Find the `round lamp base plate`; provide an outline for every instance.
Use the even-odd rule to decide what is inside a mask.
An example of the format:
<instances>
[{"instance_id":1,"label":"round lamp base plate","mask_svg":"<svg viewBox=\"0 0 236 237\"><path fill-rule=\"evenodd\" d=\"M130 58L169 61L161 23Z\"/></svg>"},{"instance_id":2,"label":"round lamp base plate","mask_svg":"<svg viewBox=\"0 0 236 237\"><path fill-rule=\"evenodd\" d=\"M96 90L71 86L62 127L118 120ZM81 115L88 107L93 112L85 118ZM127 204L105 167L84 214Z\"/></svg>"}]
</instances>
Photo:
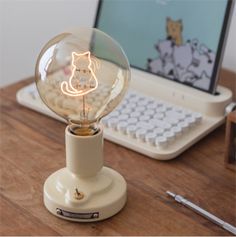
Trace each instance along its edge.
<instances>
[{"instance_id":1,"label":"round lamp base plate","mask_svg":"<svg viewBox=\"0 0 236 237\"><path fill-rule=\"evenodd\" d=\"M44 185L44 203L47 209L53 214L60 218L72 221L83 222L90 222L102 220L113 216L123 208L126 202L127 194L127 187L126 182L120 174L114 170L106 167L103 167L96 176L90 177L80 177L75 175L65 168L57 171L47 178Z\"/></svg>"}]
</instances>

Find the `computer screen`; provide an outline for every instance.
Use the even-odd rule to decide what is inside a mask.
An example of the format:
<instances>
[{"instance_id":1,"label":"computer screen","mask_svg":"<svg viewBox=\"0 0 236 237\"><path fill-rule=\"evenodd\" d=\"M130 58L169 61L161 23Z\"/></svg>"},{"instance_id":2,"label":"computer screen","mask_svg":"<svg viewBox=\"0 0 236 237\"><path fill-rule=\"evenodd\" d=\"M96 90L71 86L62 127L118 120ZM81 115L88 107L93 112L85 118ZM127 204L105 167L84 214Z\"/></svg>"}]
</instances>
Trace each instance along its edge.
<instances>
[{"instance_id":1,"label":"computer screen","mask_svg":"<svg viewBox=\"0 0 236 237\"><path fill-rule=\"evenodd\" d=\"M105 32L115 39L120 43L127 55L132 67L199 89L211 93L215 92L217 78L217 74L223 50L222 50L229 20L230 10L233 1L223 0L132 0L100 0L96 20L95 27Z\"/></svg>"}]
</instances>

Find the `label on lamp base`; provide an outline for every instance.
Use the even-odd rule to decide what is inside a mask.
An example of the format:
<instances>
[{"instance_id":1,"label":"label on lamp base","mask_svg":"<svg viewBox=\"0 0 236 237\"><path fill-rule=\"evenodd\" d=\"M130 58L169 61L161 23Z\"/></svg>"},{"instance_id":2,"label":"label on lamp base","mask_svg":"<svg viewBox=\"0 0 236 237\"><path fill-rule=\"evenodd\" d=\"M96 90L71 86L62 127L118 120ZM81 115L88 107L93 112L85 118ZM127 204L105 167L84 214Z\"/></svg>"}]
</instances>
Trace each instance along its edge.
<instances>
[{"instance_id":1,"label":"label on lamp base","mask_svg":"<svg viewBox=\"0 0 236 237\"><path fill-rule=\"evenodd\" d=\"M99 212L85 213L76 213L63 210L59 208L57 208L56 211L57 214L68 218L79 219L94 219L99 218Z\"/></svg>"}]
</instances>

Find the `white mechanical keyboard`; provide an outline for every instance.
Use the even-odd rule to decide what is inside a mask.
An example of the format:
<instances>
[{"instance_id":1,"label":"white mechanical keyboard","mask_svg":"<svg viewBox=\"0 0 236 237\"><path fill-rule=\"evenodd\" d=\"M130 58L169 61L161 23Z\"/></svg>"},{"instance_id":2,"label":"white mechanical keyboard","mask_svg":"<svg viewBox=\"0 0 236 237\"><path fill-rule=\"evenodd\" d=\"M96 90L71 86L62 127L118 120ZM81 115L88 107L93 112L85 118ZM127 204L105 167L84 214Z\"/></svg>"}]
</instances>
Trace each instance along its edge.
<instances>
[{"instance_id":1,"label":"white mechanical keyboard","mask_svg":"<svg viewBox=\"0 0 236 237\"><path fill-rule=\"evenodd\" d=\"M179 105L176 105L153 96L148 96L141 92L131 88L122 102L115 110L101 120L104 126L104 138L146 155L153 158L161 160L166 160L174 158L215 128L221 124L224 120L224 116L210 116ZM39 97L35 84L34 83L19 90L17 94L17 99L19 103L25 106L44 114L65 122L65 121L46 107Z\"/></svg>"},{"instance_id":2,"label":"white mechanical keyboard","mask_svg":"<svg viewBox=\"0 0 236 237\"><path fill-rule=\"evenodd\" d=\"M198 126L202 119L202 114L176 106L172 104L159 100L153 98L148 96L142 95L134 91L127 92L127 94L122 103L114 111L104 118L103 117L102 122L106 128L109 128L122 134L126 135L131 138L142 142L158 149L163 149L167 148L169 144L173 143L193 127Z\"/></svg>"}]
</instances>

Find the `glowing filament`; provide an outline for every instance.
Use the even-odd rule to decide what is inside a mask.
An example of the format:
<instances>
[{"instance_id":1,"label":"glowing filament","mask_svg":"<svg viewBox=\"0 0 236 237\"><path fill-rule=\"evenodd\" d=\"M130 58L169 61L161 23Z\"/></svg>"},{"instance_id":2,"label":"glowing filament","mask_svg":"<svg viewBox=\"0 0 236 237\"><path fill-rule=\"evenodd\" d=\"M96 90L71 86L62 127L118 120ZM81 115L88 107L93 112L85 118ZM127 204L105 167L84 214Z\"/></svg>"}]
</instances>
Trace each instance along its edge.
<instances>
[{"instance_id":1,"label":"glowing filament","mask_svg":"<svg viewBox=\"0 0 236 237\"><path fill-rule=\"evenodd\" d=\"M95 69L99 67L99 62L95 59L93 62L91 59L91 54L88 50L87 52L79 54L75 53L77 52L72 52L72 72L68 82L64 80L61 84L61 91L65 94L69 96L80 96L85 95L95 90L98 86L98 82L97 78L95 74Z\"/></svg>"}]
</instances>

